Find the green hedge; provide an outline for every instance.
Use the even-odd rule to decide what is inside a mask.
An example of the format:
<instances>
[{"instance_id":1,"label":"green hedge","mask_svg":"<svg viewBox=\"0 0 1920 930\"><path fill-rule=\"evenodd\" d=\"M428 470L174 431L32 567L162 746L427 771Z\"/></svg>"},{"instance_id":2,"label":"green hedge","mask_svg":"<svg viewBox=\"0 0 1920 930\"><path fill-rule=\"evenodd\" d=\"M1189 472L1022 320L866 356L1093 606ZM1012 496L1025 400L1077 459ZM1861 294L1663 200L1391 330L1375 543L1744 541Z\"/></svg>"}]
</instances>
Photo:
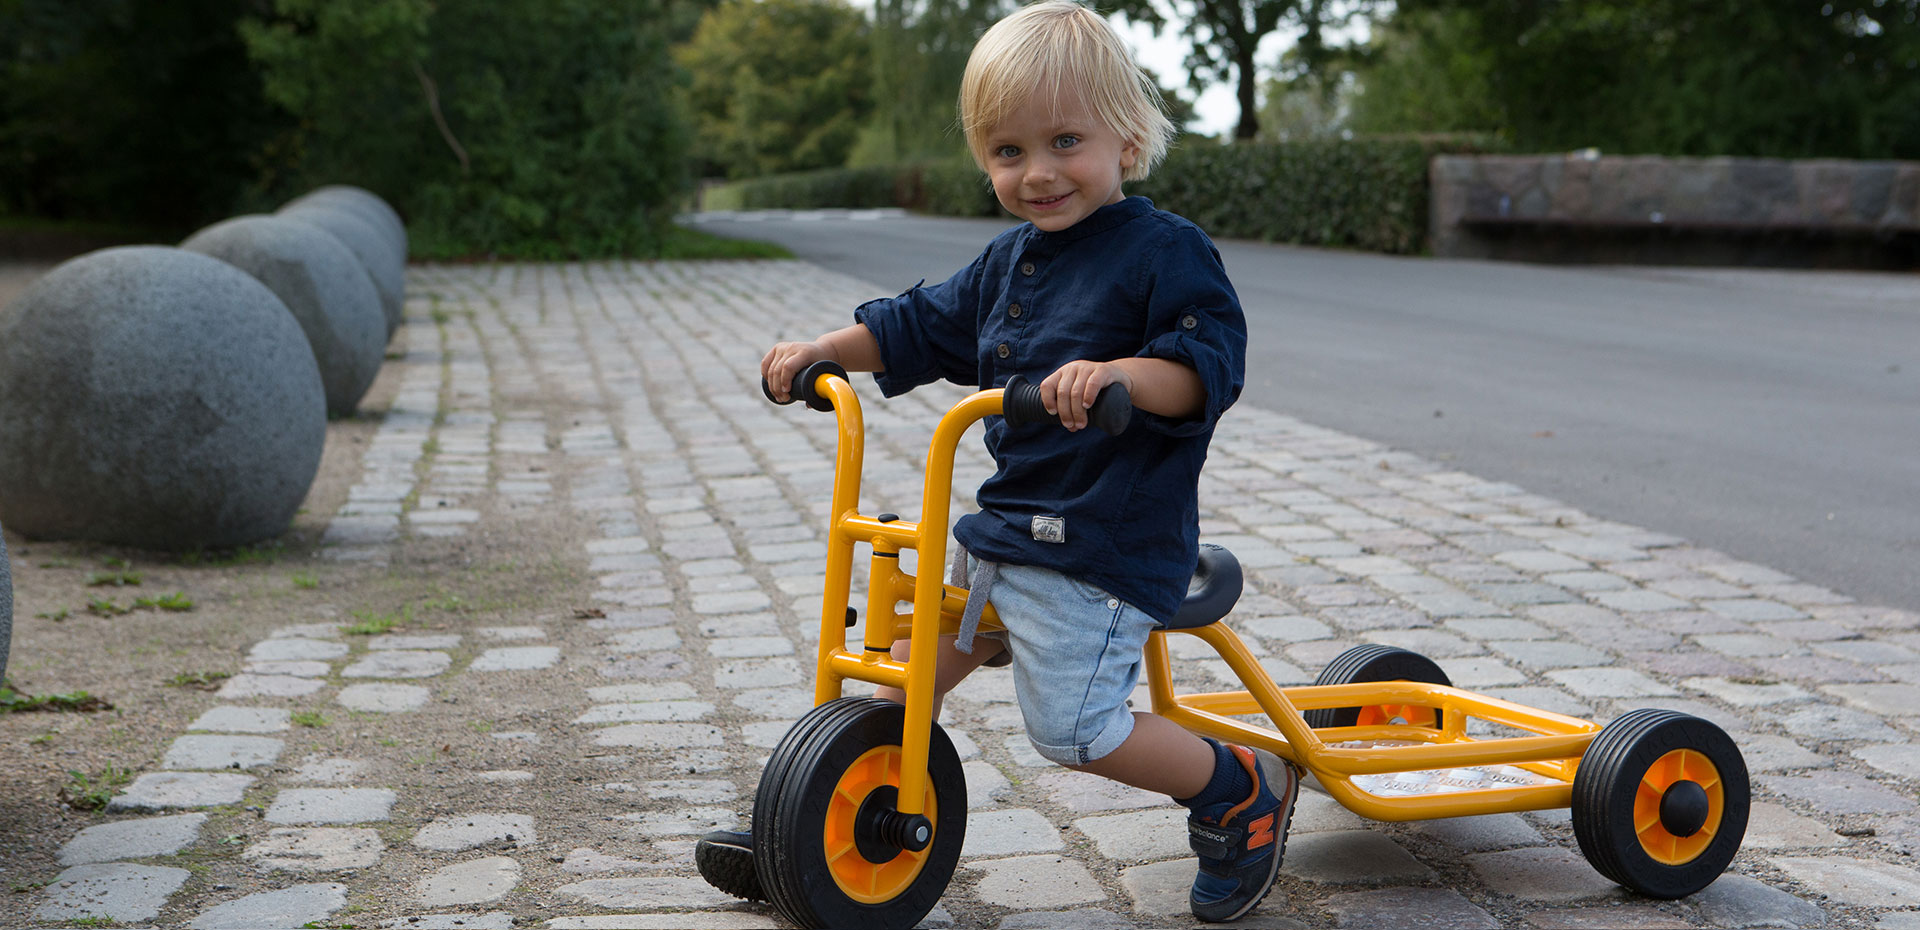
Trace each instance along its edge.
<instances>
[{"instance_id":1,"label":"green hedge","mask_svg":"<svg viewBox=\"0 0 1920 930\"><path fill-rule=\"evenodd\" d=\"M1176 147L1148 181L1127 184L1128 193L1146 195L1160 207L1192 219L1212 236L1351 248L1397 254L1420 252L1424 247L1429 201L1427 166L1433 155L1500 150L1498 141L1483 136L1219 145L1197 140ZM910 165L828 170L758 179L708 188L706 209L741 209L899 206L940 215L999 216L1000 210L983 175L968 159Z\"/></svg>"}]
</instances>

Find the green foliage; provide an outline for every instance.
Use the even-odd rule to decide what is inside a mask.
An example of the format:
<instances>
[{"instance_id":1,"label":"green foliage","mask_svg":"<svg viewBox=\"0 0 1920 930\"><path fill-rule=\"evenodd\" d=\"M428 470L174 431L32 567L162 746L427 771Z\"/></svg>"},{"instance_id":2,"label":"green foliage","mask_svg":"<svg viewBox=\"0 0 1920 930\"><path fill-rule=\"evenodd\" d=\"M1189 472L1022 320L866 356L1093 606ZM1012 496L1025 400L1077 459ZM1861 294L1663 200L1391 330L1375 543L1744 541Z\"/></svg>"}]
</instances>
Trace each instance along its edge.
<instances>
[{"instance_id":1,"label":"green foliage","mask_svg":"<svg viewBox=\"0 0 1920 930\"><path fill-rule=\"evenodd\" d=\"M78 691L65 694L34 696L16 690L8 679L0 687L0 712L62 711L67 712L93 712L113 709L112 704L85 691Z\"/></svg>"},{"instance_id":2,"label":"green foliage","mask_svg":"<svg viewBox=\"0 0 1920 930\"><path fill-rule=\"evenodd\" d=\"M231 673L223 672L204 672L181 672L163 682L169 686L191 688L196 690L211 691L216 690L222 686L222 682L231 677Z\"/></svg>"},{"instance_id":3,"label":"green foliage","mask_svg":"<svg viewBox=\"0 0 1920 930\"><path fill-rule=\"evenodd\" d=\"M376 635L386 633L403 624L410 622L413 618L413 606L407 603L397 613L385 614L370 610L354 610L350 612L359 622L354 624L340 626L341 632L348 635Z\"/></svg>"},{"instance_id":4,"label":"green foliage","mask_svg":"<svg viewBox=\"0 0 1920 930\"><path fill-rule=\"evenodd\" d=\"M305 590L316 589L319 585L319 580L317 576L311 573L297 572L291 576L291 582L295 588Z\"/></svg>"},{"instance_id":5,"label":"green foliage","mask_svg":"<svg viewBox=\"0 0 1920 930\"><path fill-rule=\"evenodd\" d=\"M104 769L91 774L78 770L67 771L69 781L61 788L60 796L70 807L81 810L98 810L106 806L118 788L132 782L133 772L110 765Z\"/></svg>"},{"instance_id":6,"label":"green foliage","mask_svg":"<svg viewBox=\"0 0 1920 930\"><path fill-rule=\"evenodd\" d=\"M877 0L873 5L872 54L872 86L875 112L848 164L855 167L906 163L949 157L958 144L957 99L965 64L979 35L1018 4L1005 0Z\"/></svg>"},{"instance_id":7,"label":"green foliage","mask_svg":"<svg viewBox=\"0 0 1920 930\"><path fill-rule=\"evenodd\" d=\"M1817 4L1796 0L1557 0L1405 0L1386 35L1401 48L1385 57L1378 82L1367 94L1400 98L1380 105L1387 113L1414 113L1437 90L1448 111L1489 112L1524 150L1558 150L1594 146L1610 152L1711 156L1920 158L1920 17L1920 0Z\"/></svg>"},{"instance_id":8,"label":"green foliage","mask_svg":"<svg viewBox=\"0 0 1920 930\"><path fill-rule=\"evenodd\" d=\"M1223 145L1186 144L1177 148L1154 176L1128 191L1149 196L1160 207L1189 218L1213 236L1344 247L1390 253L1416 253L1423 248L1428 216L1428 164L1434 154L1489 150L1492 140L1445 141L1333 140Z\"/></svg>"},{"instance_id":9,"label":"green foliage","mask_svg":"<svg viewBox=\"0 0 1920 930\"><path fill-rule=\"evenodd\" d=\"M691 76L688 98L695 131L695 157L733 179L843 165L870 110L867 24L864 14L837 0L727 0L706 13L691 40L674 51L676 60Z\"/></svg>"},{"instance_id":10,"label":"green foliage","mask_svg":"<svg viewBox=\"0 0 1920 930\"><path fill-rule=\"evenodd\" d=\"M138 609L158 609L171 612L181 612L194 610L195 604L190 597L178 591L167 594L155 596L135 598L134 607Z\"/></svg>"},{"instance_id":11,"label":"green foliage","mask_svg":"<svg viewBox=\"0 0 1920 930\"><path fill-rule=\"evenodd\" d=\"M329 720L317 711L300 711L290 714L290 721L296 725L311 728L322 728L328 725Z\"/></svg>"},{"instance_id":12,"label":"green foliage","mask_svg":"<svg viewBox=\"0 0 1920 930\"><path fill-rule=\"evenodd\" d=\"M1358 67L1358 88L1347 98L1351 107L1350 128L1359 133L1493 131L1505 124L1492 92L1493 56L1471 37L1476 25L1472 14L1459 9L1405 10L1374 25L1367 56Z\"/></svg>"},{"instance_id":13,"label":"green foliage","mask_svg":"<svg viewBox=\"0 0 1920 930\"><path fill-rule=\"evenodd\" d=\"M164 4L131 0L0 0L0 212L54 219L104 221L157 229L153 235L170 236L234 212L266 139L281 131L287 121L266 104L233 24L254 0L170 0Z\"/></svg>"},{"instance_id":14,"label":"green foliage","mask_svg":"<svg viewBox=\"0 0 1920 930\"><path fill-rule=\"evenodd\" d=\"M84 582L89 586L116 586L141 585L143 578L142 573L137 571L117 570L118 571L95 572L89 573Z\"/></svg>"},{"instance_id":15,"label":"green foliage","mask_svg":"<svg viewBox=\"0 0 1920 930\"><path fill-rule=\"evenodd\" d=\"M439 259L484 254L539 258L652 254L660 243L670 209L685 186L686 133L665 43L665 14L654 0L272 0L272 13L243 22L242 35L264 78L267 98L298 120L279 141L274 162L287 167L262 179L261 191L276 198L331 181L359 184L385 196L408 218L413 255Z\"/></svg>"}]
</instances>

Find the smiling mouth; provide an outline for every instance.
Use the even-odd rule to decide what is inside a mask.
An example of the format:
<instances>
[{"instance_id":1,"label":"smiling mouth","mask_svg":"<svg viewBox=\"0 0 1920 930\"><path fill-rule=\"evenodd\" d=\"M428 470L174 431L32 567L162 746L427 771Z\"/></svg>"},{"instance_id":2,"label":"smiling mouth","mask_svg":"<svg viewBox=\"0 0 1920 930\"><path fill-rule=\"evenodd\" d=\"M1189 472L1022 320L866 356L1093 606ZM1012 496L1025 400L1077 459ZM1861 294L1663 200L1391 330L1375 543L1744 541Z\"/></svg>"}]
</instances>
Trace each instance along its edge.
<instances>
[{"instance_id":1,"label":"smiling mouth","mask_svg":"<svg viewBox=\"0 0 1920 930\"><path fill-rule=\"evenodd\" d=\"M1034 207L1043 209L1053 207L1064 201L1070 195L1070 191L1068 194L1063 194L1045 198L1030 199L1028 203Z\"/></svg>"}]
</instances>

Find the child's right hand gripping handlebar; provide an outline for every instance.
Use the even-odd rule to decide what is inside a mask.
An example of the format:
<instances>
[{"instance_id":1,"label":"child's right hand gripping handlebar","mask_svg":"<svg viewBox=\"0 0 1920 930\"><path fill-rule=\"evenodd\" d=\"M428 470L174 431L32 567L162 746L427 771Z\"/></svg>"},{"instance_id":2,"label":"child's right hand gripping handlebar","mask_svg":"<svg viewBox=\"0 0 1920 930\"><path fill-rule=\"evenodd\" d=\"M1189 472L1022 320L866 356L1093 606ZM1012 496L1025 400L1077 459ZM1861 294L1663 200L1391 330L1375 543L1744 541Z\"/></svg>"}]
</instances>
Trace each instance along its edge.
<instances>
[{"instance_id":1,"label":"child's right hand gripping handlebar","mask_svg":"<svg viewBox=\"0 0 1920 930\"><path fill-rule=\"evenodd\" d=\"M1047 412L1041 399L1041 387L1020 375L1013 375L1003 389L1003 414L1011 425L1024 425L1057 419ZM1088 413L1090 423L1109 435L1120 435L1130 423L1132 408L1129 391L1117 382L1102 389ZM793 379L788 402L803 401L809 408L825 412L832 410L831 399L817 391L818 376L830 374L846 379L847 371L835 362L822 360L809 365ZM769 400L779 404L766 381L762 379L762 390Z\"/></svg>"}]
</instances>

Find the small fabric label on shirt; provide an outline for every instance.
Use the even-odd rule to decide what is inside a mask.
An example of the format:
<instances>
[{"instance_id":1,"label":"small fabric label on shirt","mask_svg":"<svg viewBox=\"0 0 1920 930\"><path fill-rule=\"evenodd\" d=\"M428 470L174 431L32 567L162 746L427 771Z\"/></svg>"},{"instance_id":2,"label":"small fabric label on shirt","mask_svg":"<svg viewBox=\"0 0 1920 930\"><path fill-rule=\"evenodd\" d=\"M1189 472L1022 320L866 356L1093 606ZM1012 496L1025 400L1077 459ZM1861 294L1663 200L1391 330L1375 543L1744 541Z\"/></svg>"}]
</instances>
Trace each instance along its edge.
<instances>
[{"instance_id":1,"label":"small fabric label on shirt","mask_svg":"<svg viewBox=\"0 0 1920 930\"><path fill-rule=\"evenodd\" d=\"M1038 541L1052 543L1062 543L1066 541L1065 521L1063 517L1046 515L1033 517L1031 523L1031 536Z\"/></svg>"}]
</instances>

